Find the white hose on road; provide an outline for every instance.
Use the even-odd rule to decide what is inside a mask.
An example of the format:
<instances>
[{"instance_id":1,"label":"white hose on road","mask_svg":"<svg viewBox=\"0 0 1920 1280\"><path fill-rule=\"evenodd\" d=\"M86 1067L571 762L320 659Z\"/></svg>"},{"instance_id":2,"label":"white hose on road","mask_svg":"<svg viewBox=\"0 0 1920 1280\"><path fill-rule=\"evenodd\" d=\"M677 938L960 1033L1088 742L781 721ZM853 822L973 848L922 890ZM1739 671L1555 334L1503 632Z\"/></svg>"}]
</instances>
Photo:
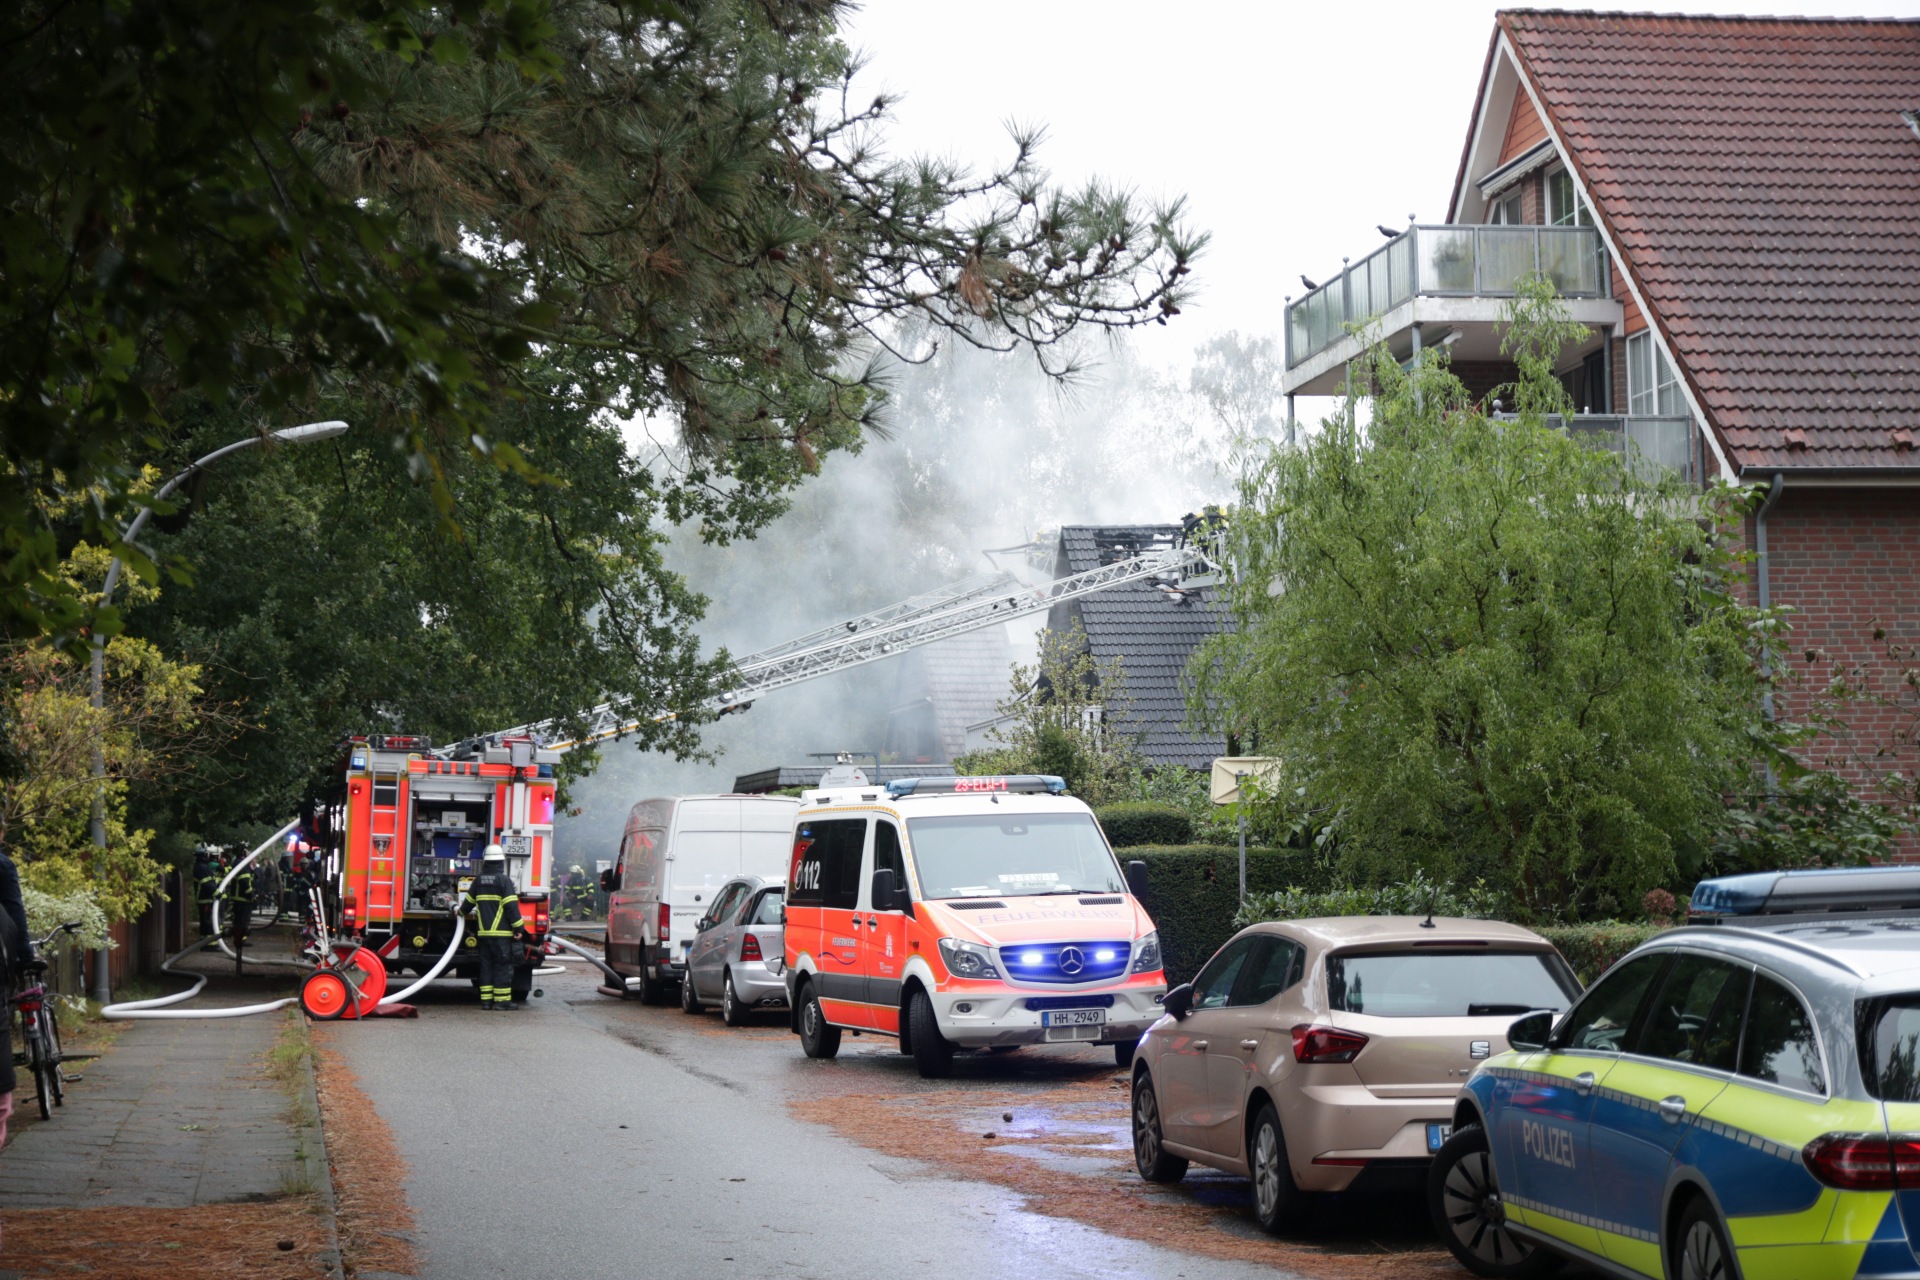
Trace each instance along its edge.
<instances>
[{"instance_id":1,"label":"white hose on road","mask_svg":"<svg viewBox=\"0 0 1920 1280\"><path fill-rule=\"evenodd\" d=\"M105 1020L152 1020L238 1017L270 1012L298 1003L298 996L250 1005L196 1011L167 1008L193 999L204 989L209 975L179 973L173 969L174 963L201 949L205 943L198 941L162 962L161 972L194 979L193 986L182 992L144 1000L106 1005L100 1011ZM286 837L298 823L297 818L269 837L232 868L216 888L212 906L212 924L221 949L231 958L238 959L221 934L219 916L221 899L231 881L264 852ZM378 1001L378 1007L401 1002L436 979L453 959L464 937L464 918L456 913L454 935L445 953L428 972L411 985ZM251 963L313 971L318 967L305 961L262 958ZM351 974L342 972L351 989L355 985Z\"/></svg>"},{"instance_id":2,"label":"white hose on road","mask_svg":"<svg viewBox=\"0 0 1920 1280\"><path fill-rule=\"evenodd\" d=\"M611 984L622 990L626 990L629 979L611 968L599 957L555 932L549 935L551 941L577 954L595 965L609 977Z\"/></svg>"}]
</instances>

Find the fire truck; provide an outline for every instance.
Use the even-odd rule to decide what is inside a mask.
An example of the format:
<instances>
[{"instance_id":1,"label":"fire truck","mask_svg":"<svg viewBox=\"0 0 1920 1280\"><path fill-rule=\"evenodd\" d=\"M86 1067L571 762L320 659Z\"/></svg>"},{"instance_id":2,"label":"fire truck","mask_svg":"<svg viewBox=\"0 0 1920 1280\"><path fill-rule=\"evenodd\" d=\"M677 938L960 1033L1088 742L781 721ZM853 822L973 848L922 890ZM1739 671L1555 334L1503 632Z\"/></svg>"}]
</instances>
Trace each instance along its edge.
<instances>
[{"instance_id":1,"label":"fire truck","mask_svg":"<svg viewBox=\"0 0 1920 1280\"><path fill-rule=\"evenodd\" d=\"M548 895L553 876L554 770L561 754L525 736L504 735L496 741L437 752L424 737L392 734L349 737L334 787L315 812L330 875L327 907L336 934L376 951L389 973L426 973L446 952L454 933L454 912L489 843L502 845L528 930L529 956L514 974L513 999L524 1002L531 988L536 951L544 947L549 929ZM469 932L459 954L442 974L478 981L477 939Z\"/></svg>"}]
</instances>

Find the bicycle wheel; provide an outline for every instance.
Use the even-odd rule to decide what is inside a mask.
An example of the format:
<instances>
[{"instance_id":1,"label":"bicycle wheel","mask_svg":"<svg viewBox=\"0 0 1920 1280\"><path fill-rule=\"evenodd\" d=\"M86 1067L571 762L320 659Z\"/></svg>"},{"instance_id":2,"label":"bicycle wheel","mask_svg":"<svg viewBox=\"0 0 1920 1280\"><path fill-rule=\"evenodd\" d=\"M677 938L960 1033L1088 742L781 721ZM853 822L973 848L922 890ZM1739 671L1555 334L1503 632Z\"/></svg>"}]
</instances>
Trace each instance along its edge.
<instances>
[{"instance_id":1,"label":"bicycle wheel","mask_svg":"<svg viewBox=\"0 0 1920 1280\"><path fill-rule=\"evenodd\" d=\"M52 1090L48 1075L51 1069L46 1051L40 1039L37 1017L23 1012L22 1018L27 1046L29 1068L36 1084L36 1099L40 1115L43 1120L51 1120L51 1102Z\"/></svg>"},{"instance_id":2,"label":"bicycle wheel","mask_svg":"<svg viewBox=\"0 0 1920 1280\"><path fill-rule=\"evenodd\" d=\"M43 1003L37 1016L41 1024L42 1043L46 1048L46 1053L52 1085L53 1102L56 1107L63 1106L65 1081L63 1067L64 1056L60 1042L56 1017L52 1003L53 997L49 996Z\"/></svg>"}]
</instances>

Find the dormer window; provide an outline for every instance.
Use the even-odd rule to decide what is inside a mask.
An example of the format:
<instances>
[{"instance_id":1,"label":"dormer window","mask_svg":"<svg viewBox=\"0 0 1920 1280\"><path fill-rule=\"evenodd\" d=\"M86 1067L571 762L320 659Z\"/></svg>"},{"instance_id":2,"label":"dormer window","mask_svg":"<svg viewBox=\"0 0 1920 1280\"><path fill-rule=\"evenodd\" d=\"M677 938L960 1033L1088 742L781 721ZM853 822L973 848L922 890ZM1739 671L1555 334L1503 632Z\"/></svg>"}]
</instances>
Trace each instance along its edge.
<instances>
[{"instance_id":1,"label":"dormer window","mask_svg":"<svg viewBox=\"0 0 1920 1280\"><path fill-rule=\"evenodd\" d=\"M1546 184L1548 221L1550 225L1581 226L1594 226L1591 213L1578 195L1569 172L1562 167L1547 175Z\"/></svg>"}]
</instances>

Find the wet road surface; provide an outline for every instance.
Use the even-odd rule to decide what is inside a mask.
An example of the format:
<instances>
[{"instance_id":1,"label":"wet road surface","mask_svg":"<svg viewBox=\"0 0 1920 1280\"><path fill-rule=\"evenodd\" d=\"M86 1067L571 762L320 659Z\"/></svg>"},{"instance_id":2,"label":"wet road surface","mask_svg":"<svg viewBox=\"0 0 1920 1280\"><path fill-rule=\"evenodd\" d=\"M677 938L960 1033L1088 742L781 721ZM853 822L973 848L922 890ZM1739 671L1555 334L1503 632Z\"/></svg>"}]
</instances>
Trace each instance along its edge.
<instances>
[{"instance_id":1,"label":"wet road surface","mask_svg":"<svg viewBox=\"0 0 1920 1280\"><path fill-rule=\"evenodd\" d=\"M598 973L575 961L522 1013L482 1013L465 984L442 983L418 996L419 1020L335 1024L324 1042L344 1057L399 1142L426 1277L680 1277L753 1273L824 1278L905 1266L917 1277L1238 1277L1463 1276L1437 1250L1416 1197L1350 1197L1330 1202L1297 1239L1273 1240L1252 1224L1246 1182L1196 1167L1177 1187L1148 1187L1131 1171L1126 1079L1106 1049L1067 1047L959 1057L954 1080L923 1082L890 1038L846 1036L838 1060L806 1060L780 1012L760 1013L749 1028L596 994Z\"/></svg>"}]
</instances>

